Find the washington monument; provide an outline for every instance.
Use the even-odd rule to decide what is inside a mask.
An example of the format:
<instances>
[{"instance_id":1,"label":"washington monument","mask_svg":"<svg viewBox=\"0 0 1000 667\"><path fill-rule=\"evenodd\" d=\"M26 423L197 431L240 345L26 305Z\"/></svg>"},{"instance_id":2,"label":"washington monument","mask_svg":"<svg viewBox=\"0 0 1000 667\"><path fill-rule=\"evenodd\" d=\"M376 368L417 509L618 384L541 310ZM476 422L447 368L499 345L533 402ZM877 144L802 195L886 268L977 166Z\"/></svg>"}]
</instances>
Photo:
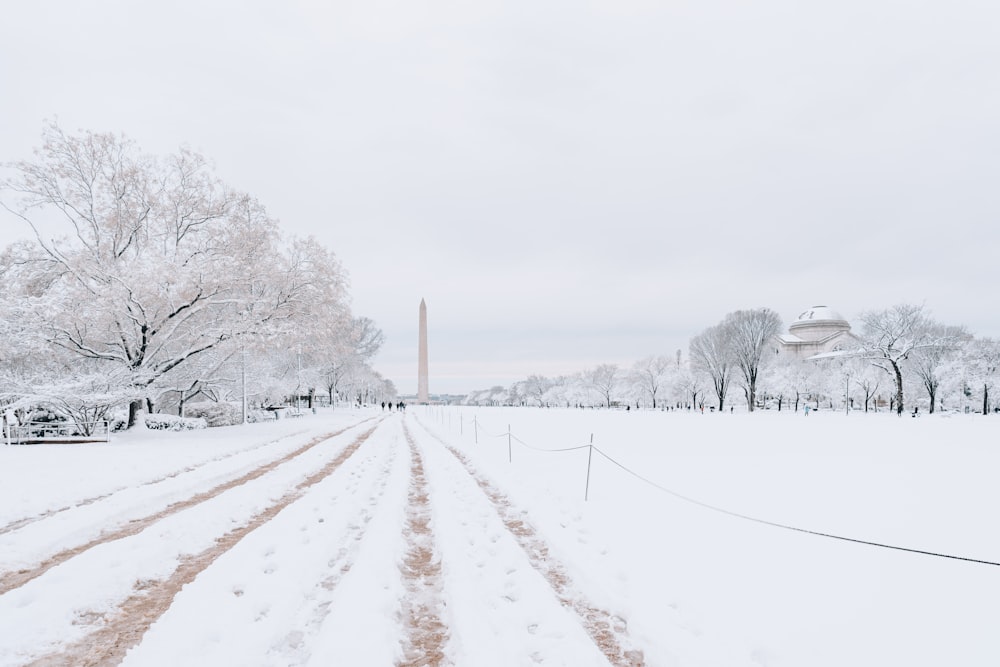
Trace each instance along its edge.
<instances>
[{"instance_id":1,"label":"washington monument","mask_svg":"<svg viewBox=\"0 0 1000 667\"><path fill-rule=\"evenodd\" d=\"M428 380L428 358L427 335L427 314L425 301L422 298L419 308L419 349L417 402L423 404L429 403Z\"/></svg>"}]
</instances>

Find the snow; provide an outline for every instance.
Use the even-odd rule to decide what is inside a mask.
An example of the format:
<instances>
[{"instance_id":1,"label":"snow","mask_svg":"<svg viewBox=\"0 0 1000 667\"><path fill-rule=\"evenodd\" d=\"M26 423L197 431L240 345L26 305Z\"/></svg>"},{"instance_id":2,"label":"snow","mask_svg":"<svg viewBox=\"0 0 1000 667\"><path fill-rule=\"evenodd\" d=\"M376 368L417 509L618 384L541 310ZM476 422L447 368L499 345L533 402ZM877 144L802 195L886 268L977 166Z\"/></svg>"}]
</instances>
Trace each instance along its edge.
<instances>
[{"instance_id":1,"label":"snow","mask_svg":"<svg viewBox=\"0 0 1000 667\"><path fill-rule=\"evenodd\" d=\"M166 605L123 658L126 665L386 665L400 662L411 633L405 622L404 604L424 603L441 611L446 663L460 665L608 665L578 609L586 607L605 613L623 650L641 650L647 665L875 666L990 665L1000 664L1000 567L886 549L776 528L687 502L662 489L749 517L868 541L1000 562L1000 534L993 528L1000 492L994 480L999 461L994 417L952 414L911 417L821 411L705 414L685 412L414 406L404 415L374 409L340 410L270 423L178 433L151 431L120 436L108 444L0 447L0 665L17 665L67 650L67 660L113 619L123 600L153 593L196 555L206 559L193 579L169 593ZM401 568L413 537L405 528L414 508L412 465L422 463L436 565L416 588ZM9 573L32 570L52 556L59 562L26 582L7 585ZM590 437L595 447L587 480ZM75 556L64 551L90 543Z\"/></svg>"}]
</instances>

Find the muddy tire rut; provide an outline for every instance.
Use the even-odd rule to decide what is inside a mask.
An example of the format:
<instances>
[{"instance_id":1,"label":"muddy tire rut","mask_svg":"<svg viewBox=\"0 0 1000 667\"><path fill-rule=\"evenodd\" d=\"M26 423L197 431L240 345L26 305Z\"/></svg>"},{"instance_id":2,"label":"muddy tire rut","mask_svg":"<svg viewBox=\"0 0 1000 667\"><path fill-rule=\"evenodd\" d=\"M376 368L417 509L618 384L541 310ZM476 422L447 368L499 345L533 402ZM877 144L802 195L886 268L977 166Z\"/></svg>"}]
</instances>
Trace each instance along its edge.
<instances>
[{"instance_id":1,"label":"muddy tire rut","mask_svg":"<svg viewBox=\"0 0 1000 667\"><path fill-rule=\"evenodd\" d=\"M442 617L444 605L442 598L443 583L441 561L436 551L432 528L429 495L422 458L409 430L404 423L404 434L412 455L410 484L405 529L407 550L400 567L406 596L401 602L400 615L404 631L402 660L397 661L397 667L427 667L447 664L445 650L448 638L448 628Z\"/></svg>"},{"instance_id":2,"label":"muddy tire rut","mask_svg":"<svg viewBox=\"0 0 1000 667\"><path fill-rule=\"evenodd\" d=\"M12 521L0 527L0 535L14 531L37 522L80 507L88 506L114 496L117 493L131 489L152 486L197 470L209 465L274 444L282 439L300 435L305 431L296 431L288 434L279 439L268 441L246 449L242 449L176 470L172 472L131 487L126 486L113 489L108 492L78 500L74 504L48 510L35 515L20 518Z\"/></svg>"},{"instance_id":3,"label":"muddy tire rut","mask_svg":"<svg viewBox=\"0 0 1000 667\"><path fill-rule=\"evenodd\" d=\"M632 643L627 631L627 624L625 620L591 603L580 593L576 591L565 567L553 557L546 542L524 518L524 513L514 507L510 499L482 476L468 458L428 429L423 430L444 447L462 466L479 487L496 511L507 530L522 548L532 566L547 582L562 606L573 611L579 619L583 628L611 665L618 667L644 667L646 663L643 651L631 647Z\"/></svg>"},{"instance_id":4,"label":"muddy tire rut","mask_svg":"<svg viewBox=\"0 0 1000 667\"><path fill-rule=\"evenodd\" d=\"M247 523L217 538L215 544L200 553L183 558L171 577L161 580L136 582L133 594L125 600L111 613L95 615L92 620L102 623L97 629L57 652L36 659L28 664L34 667L47 667L67 665L90 667L104 667L120 663L129 649L138 644L147 630L170 606L177 593L248 534L271 520L286 507L302 497L307 490L330 475L358 450L376 429L377 425L359 436L338 455L297 484L266 509L257 514ZM322 436L296 451L300 453L332 436Z\"/></svg>"},{"instance_id":5,"label":"muddy tire rut","mask_svg":"<svg viewBox=\"0 0 1000 667\"><path fill-rule=\"evenodd\" d=\"M160 511L140 518L134 519L123 525L104 531L96 537L82 544L60 551L33 567L0 573L0 596L43 575L51 569L99 545L135 535L162 519L210 500L229 490L261 477L285 463L294 459L325 441L358 426L354 425L337 431L316 436L305 444L284 456L260 466L239 477L172 504Z\"/></svg>"}]
</instances>

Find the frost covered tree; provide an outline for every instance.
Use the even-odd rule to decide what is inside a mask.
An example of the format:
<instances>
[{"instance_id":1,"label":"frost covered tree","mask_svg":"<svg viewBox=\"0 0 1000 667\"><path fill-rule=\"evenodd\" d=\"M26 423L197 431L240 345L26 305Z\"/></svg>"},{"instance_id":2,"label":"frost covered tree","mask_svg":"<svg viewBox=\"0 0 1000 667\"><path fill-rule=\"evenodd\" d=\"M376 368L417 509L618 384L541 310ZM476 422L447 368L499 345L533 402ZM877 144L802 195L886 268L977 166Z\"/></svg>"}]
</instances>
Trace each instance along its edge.
<instances>
[{"instance_id":1,"label":"frost covered tree","mask_svg":"<svg viewBox=\"0 0 1000 667\"><path fill-rule=\"evenodd\" d=\"M982 394L982 415L989 414L991 393L1000 378L1000 341L987 337L975 339L968 344L965 351L969 380L973 387L981 389Z\"/></svg>"},{"instance_id":2,"label":"frost covered tree","mask_svg":"<svg viewBox=\"0 0 1000 667\"><path fill-rule=\"evenodd\" d=\"M680 399L680 403L686 404L692 409L696 409L700 404L705 392L702 378L700 374L695 372L691 369L689 364L683 364L678 369L673 379L672 386L674 394Z\"/></svg>"},{"instance_id":3,"label":"frost covered tree","mask_svg":"<svg viewBox=\"0 0 1000 667\"><path fill-rule=\"evenodd\" d=\"M548 378L538 375L531 375L524 381L522 392L527 402L536 404L540 407L546 405L546 395L553 386L554 382Z\"/></svg>"},{"instance_id":4,"label":"frost covered tree","mask_svg":"<svg viewBox=\"0 0 1000 667\"><path fill-rule=\"evenodd\" d=\"M902 414L904 407L904 385L903 374L904 362L917 352L954 344L954 335L936 326L925 313L923 306L900 304L887 309L865 312L861 317L863 325L861 354L873 364L884 371L893 379L895 386L894 408L898 414Z\"/></svg>"},{"instance_id":5,"label":"frost covered tree","mask_svg":"<svg viewBox=\"0 0 1000 667\"><path fill-rule=\"evenodd\" d=\"M796 368L800 365L801 361L785 355L778 355L776 359L769 363L765 369L763 378L767 384L770 396L776 400L779 413L783 408L795 392L795 383L793 379Z\"/></svg>"},{"instance_id":6,"label":"frost covered tree","mask_svg":"<svg viewBox=\"0 0 1000 667\"><path fill-rule=\"evenodd\" d=\"M619 385L620 379L619 375L620 371L619 367L613 364L601 364L585 373L585 380L589 387L600 396L606 407L610 407L616 391Z\"/></svg>"},{"instance_id":7,"label":"frost covered tree","mask_svg":"<svg viewBox=\"0 0 1000 667\"><path fill-rule=\"evenodd\" d=\"M327 330L313 334L311 344L314 382L326 392L331 405L334 405L337 397L343 396L344 379L354 374L354 369L364 367L379 350L384 340L384 334L369 317L358 317L349 319L334 319L328 321L329 326Z\"/></svg>"},{"instance_id":8,"label":"frost covered tree","mask_svg":"<svg viewBox=\"0 0 1000 667\"><path fill-rule=\"evenodd\" d=\"M781 329L781 319L775 312L767 308L758 308L749 310L738 310L727 315L723 322L731 350L732 361L740 373L747 399L748 411L752 412L755 408L758 378L771 342Z\"/></svg>"},{"instance_id":9,"label":"frost covered tree","mask_svg":"<svg viewBox=\"0 0 1000 667\"><path fill-rule=\"evenodd\" d=\"M854 366L854 372L852 376L852 381L854 385L860 392L860 397L863 398L864 412L868 413L870 403L875 411L877 411L876 397L883 377L879 370L867 362L856 357L852 362Z\"/></svg>"},{"instance_id":10,"label":"frost covered tree","mask_svg":"<svg viewBox=\"0 0 1000 667\"><path fill-rule=\"evenodd\" d=\"M730 333L727 327L723 323L708 328L691 340L689 353L693 369L697 372L701 373L710 381L718 402L718 410L723 410L725 400L733 375L736 365L730 340Z\"/></svg>"},{"instance_id":11,"label":"frost covered tree","mask_svg":"<svg viewBox=\"0 0 1000 667\"><path fill-rule=\"evenodd\" d=\"M915 349L911 356L909 366L927 394L929 401L928 411L934 414L940 388L945 379L944 375L951 359L957 355L962 346L970 337L963 328L928 322L928 336L939 341L939 344Z\"/></svg>"},{"instance_id":12,"label":"frost covered tree","mask_svg":"<svg viewBox=\"0 0 1000 667\"><path fill-rule=\"evenodd\" d=\"M85 133L70 136L53 124L44 129L43 143L34 160L13 163L14 175L1 183L4 207L32 227L36 240L4 254L3 270L20 289L5 292L29 318L39 339L84 359L102 361L141 395L172 370L248 331L258 333L267 328L280 334L304 325L325 305L343 309L344 281L328 271L317 275L313 270L325 260L309 240L282 246L276 223L257 201L224 185L212 173L204 157L185 149L162 160L142 154L130 139L110 134ZM134 424L143 399L131 401L129 424Z\"/></svg>"},{"instance_id":13,"label":"frost covered tree","mask_svg":"<svg viewBox=\"0 0 1000 667\"><path fill-rule=\"evenodd\" d=\"M668 373L675 367L675 362L666 356L662 355L650 355L636 362L632 368L632 377L641 394L649 398L653 409L657 408L657 400L661 395L668 378Z\"/></svg>"}]
</instances>

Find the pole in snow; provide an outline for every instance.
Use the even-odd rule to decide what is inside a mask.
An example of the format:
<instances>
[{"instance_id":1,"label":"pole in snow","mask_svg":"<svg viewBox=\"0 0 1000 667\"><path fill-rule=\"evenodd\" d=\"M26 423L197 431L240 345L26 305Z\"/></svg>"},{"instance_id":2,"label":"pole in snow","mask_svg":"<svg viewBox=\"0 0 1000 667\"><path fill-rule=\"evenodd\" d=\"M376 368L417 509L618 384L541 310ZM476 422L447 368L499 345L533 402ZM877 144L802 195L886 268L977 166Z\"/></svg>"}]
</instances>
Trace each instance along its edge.
<instances>
[{"instance_id":1,"label":"pole in snow","mask_svg":"<svg viewBox=\"0 0 1000 667\"><path fill-rule=\"evenodd\" d=\"M508 443L509 463L513 462L512 461L512 457L511 436L511 431L509 423L508 426Z\"/></svg>"},{"instance_id":2,"label":"pole in snow","mask_svg":"<svg viewBox=\"0 0 1000 667\"><path fill-rule=\"evenodd\" d=\"M592 455L593 449L593 434L591 434L590 443L588 450L588 461L586 481L585 492L585 501L588 501L589 493L589 482L590 476Z\"/></svg>"}]
</instances>

